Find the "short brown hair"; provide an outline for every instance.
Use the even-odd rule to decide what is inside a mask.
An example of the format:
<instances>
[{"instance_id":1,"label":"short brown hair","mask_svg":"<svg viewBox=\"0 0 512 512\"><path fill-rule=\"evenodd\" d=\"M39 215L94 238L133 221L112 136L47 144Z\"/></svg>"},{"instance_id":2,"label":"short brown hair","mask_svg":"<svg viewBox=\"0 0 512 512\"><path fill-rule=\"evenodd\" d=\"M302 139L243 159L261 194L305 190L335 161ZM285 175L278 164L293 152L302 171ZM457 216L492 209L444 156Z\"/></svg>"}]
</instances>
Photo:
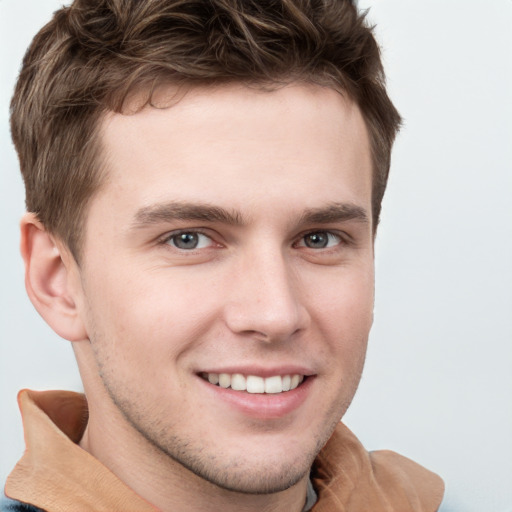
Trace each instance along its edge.
<instances>
[{"instance_id":1,"label":"short brown hair","mask_svg":"<svg viewBox=\"0 0 512 512\"><path fill-rule=\"evenodd\" d=\"M391 149L401 118L387 95L379 49L365 18L350 0L75 0L72 5L56 12L53 18L35 37L25 56L11 105L11 128L25 183L27 209L36 214L48 231L54 233L66 243L78 261L81 237L88 202L101 183L98 123L106 111L123 112L124 101L135 91L146 91L148 103L155 86L163 82L195 84L218 83L235 81L266 87L301 81L328 86L348 95L360 107L369 132L374 169L372 199L373 225L377 225L389 170Z\"/></svg>"}]
</instances>

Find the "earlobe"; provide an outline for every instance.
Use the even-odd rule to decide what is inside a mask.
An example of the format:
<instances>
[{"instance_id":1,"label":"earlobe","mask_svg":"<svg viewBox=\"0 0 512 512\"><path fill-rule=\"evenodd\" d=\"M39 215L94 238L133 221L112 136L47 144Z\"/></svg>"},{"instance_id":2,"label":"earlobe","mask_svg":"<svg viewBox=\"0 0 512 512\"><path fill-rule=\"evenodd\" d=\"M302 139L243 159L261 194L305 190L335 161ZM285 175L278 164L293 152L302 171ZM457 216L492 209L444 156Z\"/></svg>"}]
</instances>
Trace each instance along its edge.
<instances>
[{"instance_id":1,"label":"earlobe","mask_svg":"<svg viewBox=\"0 0 512 512\"><path fill-rule=\"evenodd\" d=\"M36 309L43 318L58 335L70 341L81 341L88 337L77 305L78 291L75 287L71 286L72 274L78 272L76 264L70 254L56 243L55 238L48 233L35 214L27 212L21 220L21 252L25 265L25 286L30 299Z\"/></svg>"}]
</instances>

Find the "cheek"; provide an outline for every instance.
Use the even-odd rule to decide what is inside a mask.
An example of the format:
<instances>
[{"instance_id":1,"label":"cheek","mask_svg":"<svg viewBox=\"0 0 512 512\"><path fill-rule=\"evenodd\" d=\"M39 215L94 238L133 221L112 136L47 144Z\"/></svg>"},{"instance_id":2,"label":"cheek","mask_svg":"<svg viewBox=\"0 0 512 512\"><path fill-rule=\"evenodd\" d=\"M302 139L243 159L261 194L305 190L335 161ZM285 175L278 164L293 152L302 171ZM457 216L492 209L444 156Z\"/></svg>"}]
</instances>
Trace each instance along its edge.
<instances>
[{"instance_id":1,"label":"cheek","mask_svg":"<svg viewBox=\"0 0 512 512\"><path fill-rule=\"evenodd\" d=\"M323 319L321 323L327 325L331 331L339 329L343 332L349 330L355 334L369 331L373 318L374 296L374 283L372 267L360 272L343 275L335 275L330 278L324 279L324 286L316 287L316 293L309 296L315 305L314 309Z\"/></svg>"},{"instance_id":2,"label":"cheek","mask_svg":"<svg viewBox=\"0 0 512 512\"><path fill-rule=\"evenodd\" d=\"M132 362L140 370L172 362L188 351L192 346L211 325L218 314L217 309L220 301L213 301L211 295L205 294L200 282L196 284L187 279L169 279L165 272L141 272L134 276L113 275L103 271L103 275L96 274L95 283L90 282L86 289L87 305L87 328L94 349L101 356L116 360L110 362L118 366Z\"/></svg>"},{"instance_id":3,"label":"cheek","mask_svg":"<svg viewBox=\"0 0 512 512\"><path fill-rule=\"evenodd\" d=\"M315 317L314 321L323 339L328 341L324 345L328 357L337 368L342 368L345 376L349 374L354 378L358 375L363 366L366 350L368 337L373 321L374 292L373 275L371 271L359 273L348 276L333 278L329 287L324 286L324 293L315 295Z\"/></svg>"}]
</instances>

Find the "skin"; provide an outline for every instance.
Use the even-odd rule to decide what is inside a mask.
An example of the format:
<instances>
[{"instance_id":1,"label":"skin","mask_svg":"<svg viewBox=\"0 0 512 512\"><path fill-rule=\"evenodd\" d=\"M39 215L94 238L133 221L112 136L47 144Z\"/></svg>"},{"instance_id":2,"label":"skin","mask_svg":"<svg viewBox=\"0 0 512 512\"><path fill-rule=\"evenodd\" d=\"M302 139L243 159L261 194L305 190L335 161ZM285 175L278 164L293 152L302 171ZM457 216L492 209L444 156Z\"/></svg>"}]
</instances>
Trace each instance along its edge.
<instances>
[{"instance_id":1,"label":"skin","mask_svg":"<svg viewBox=\"0 0 512 512\"><path fill-rule=\"evenodd\" d=\"M81 444L145 499L164 511L265 510L300 511L304 504L307 479L312 462L352 400L360 378L373 314L374 282L371 207L371 159L365 124L357 107L335 91L317 86L295 84L269 93L234 84L213 89L193 88L172 108L148 107L133 115L109 114L101 127L107 179L91 201L86 224L82 261L77 265L63 244L48 235L32 216L26 217L23 227L26 261L46 260L27 277L29 293L41 313L57 332L73 342L90 408L90 421ZM201 372L242 368L244 373L278 372L293 366L307 374L308 387L298 406L276 415L271 406L251 415L220 398L219 391L200 377ZM199 246L193 250L177 248L177 232L198 233ZM327 247L312 244L311 232L327 239ZM209 207L207 220L196 213Z\"/></svg>"}]
</instances>

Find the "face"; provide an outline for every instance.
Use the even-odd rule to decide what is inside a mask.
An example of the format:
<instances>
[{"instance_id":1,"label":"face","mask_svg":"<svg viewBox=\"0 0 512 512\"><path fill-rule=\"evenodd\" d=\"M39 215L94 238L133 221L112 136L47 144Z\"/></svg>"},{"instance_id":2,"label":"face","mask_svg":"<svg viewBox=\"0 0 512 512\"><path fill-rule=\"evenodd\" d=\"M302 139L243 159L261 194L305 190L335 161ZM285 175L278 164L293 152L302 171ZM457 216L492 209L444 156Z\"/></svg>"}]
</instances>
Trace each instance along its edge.
<instances>
[{"instance_id":1,"label":"face","mask_svg":"<svg viewBox=\"0 0 512 512\"><path fill-rule=\"evenodd\" d=\"M373 243L371 219L371 163L367 132L358 108L336 92L316 86L292 85L269 93L234 85L210 89L193 89L171 108L147 108L134 115L110 115L104 122L102 132L108 172L106 182L90 203L80 271L81 313L90 341L86 342L96 369L86 372L86 389L94 383L106 390L125 425L157 450L208 481L234 491L260 493L285 489L306 475L316 455L349 405L360 378L373 311Z\"/></svg>"}]
</instances>

